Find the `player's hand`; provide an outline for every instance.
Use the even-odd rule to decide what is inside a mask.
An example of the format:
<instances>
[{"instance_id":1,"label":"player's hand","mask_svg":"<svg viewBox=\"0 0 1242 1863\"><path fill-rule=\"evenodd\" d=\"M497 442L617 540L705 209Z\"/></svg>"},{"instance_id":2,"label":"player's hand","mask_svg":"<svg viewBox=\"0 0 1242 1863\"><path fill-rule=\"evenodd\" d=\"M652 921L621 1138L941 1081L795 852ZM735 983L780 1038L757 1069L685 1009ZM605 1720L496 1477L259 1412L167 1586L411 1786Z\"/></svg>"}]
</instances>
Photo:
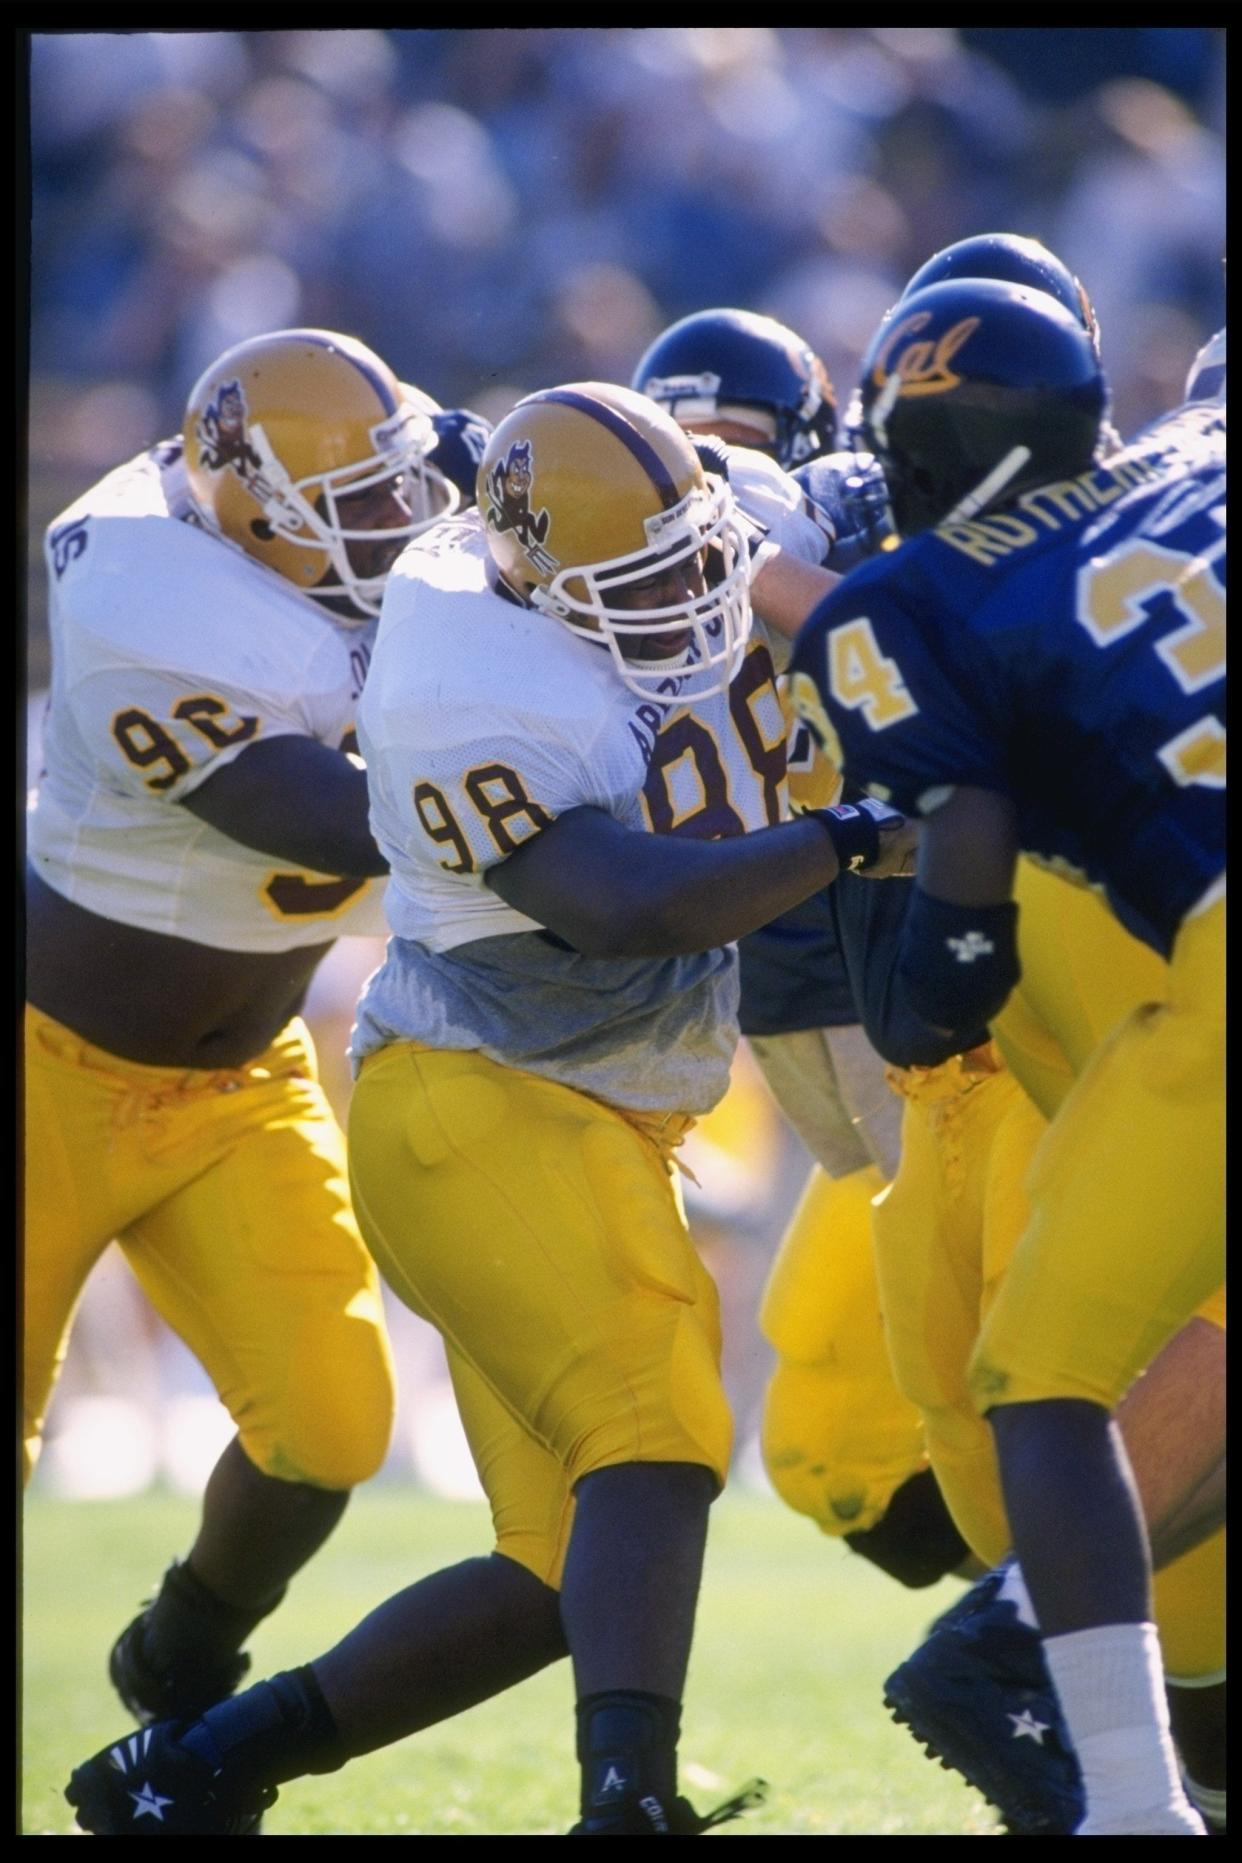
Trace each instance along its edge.
<instances>
[{"instance_id":1,"label":"player's hand","mask_svg":"<svg viewBox=\"0 0 1242 1863\"><path fill-rule=\"evenodd\" d=\"M861 798L857 806L871 814L877 823L880 840L879 851L874 862L858 870L867 878L910 877L914 874L918 847L920 824L907 818L874 798Z\"/></svg>"},{"instance_id":2,"label":"player's hand","mask_svg":"<svg viewBox=\"0 0 1242 1863\"><path fill-rule=\"evenodd\" d=\"M826 540L825 565L842 574L880 549L893 532L887 489L881 468L872 455L840 451L798 466L792 475L806 497L808 511L823 530Z\"/></svg>"}]
</instances>

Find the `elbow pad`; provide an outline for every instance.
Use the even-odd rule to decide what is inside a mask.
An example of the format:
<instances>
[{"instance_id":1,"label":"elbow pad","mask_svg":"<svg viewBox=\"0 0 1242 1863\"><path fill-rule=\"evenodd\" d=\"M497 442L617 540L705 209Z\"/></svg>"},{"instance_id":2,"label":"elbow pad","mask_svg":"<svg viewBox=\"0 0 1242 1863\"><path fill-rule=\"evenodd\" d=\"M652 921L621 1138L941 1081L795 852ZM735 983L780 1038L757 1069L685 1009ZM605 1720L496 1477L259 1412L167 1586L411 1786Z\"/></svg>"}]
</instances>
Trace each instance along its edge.
<instances>
[{"instance_id":1,"label":"elbow pad","mask_svg":"<svg viewBox=\"0 0 1242 1863\"><path fill-rule=\"evenodd\" d=\"M963 906L933 898L916 885L903 930L897 982L909 1006L923 1021L960 1036L963 1047L999 1012L1021 975L1016 946L1017 905L1013 900L986 906Z\"/></svg>"}]
</instances>

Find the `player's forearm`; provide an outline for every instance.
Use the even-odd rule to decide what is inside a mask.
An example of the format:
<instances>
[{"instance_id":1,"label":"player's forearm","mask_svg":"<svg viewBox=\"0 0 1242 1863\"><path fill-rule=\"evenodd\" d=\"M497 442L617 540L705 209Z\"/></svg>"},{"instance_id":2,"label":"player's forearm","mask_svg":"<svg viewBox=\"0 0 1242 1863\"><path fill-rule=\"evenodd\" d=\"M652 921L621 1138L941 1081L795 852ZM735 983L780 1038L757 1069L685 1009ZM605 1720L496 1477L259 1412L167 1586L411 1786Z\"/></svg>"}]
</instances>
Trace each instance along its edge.
<instances>
[{"instance_id":1,"label":"player's forearm","mask_svg":"<svg viewBox=\"0 0 1242 1863\"><path fill-rule=\"evenodd\" d=\"M835 879L838 858L827 832L815 821L795 821L747 835L714 841L647 834L625 828L598 809L583 808L568 813L487 876L489 885L508 902L588 956L668 957L717 948L765 924Z\"/></svg>"},{"instance_id":2,"label":"player's forearm","mask_svg":"<svg viewBox=\"0 0 1242 1863\"><path fill-rule=\"evenodd\" d=\"M362 786L343 786L341 792L301 799L269 797L256 805L245 824L234 824L230 837L264 853L320 874L354 877L371 877L386 874L389 867L369 831L364 775L355 772Z\"/></svg>"},{"instance_id":3,"label":"player's forearm","mask_svg":"<svg viewBox=\"0 0 1242 1863\"><path fill-rule=\"evenodd\" d=\"M356 877L379 876L389 869L370 832L366 773L343 754L308 738L284 737L254 745L234 761L218 770L184 800L184 806L231 839L269 855L322 874Z\"/></svg>"},{"instance_id":4,"label":"player's forearm","mask_svg":"<svg viewBox=\"0 0 1242 1863\"><path fill-rule=\"evenodd\" d=\"M839 584L841 577L831 571L805 562L782 550L769 558L757 572L751 588L752 603L756 616L776 631L792 641L815 609Z\"/></svg>"},{"instance_id":5,"label":"player's forearm","mask_svg":"<svg viewBox=\"0 0 1242 1863\"><path fill-rule=\"evenodd\" d=\"M829 837L815 823L797 821L749 835L711 842L675 841L673 837L644 837L644 854L652 853L649 887L640 901L633 901L619 928L624 947L610 954L630 956L671 956L703 951L730 943L767 924L835 879L840 868Z\"/></svg>"}]
</instances>

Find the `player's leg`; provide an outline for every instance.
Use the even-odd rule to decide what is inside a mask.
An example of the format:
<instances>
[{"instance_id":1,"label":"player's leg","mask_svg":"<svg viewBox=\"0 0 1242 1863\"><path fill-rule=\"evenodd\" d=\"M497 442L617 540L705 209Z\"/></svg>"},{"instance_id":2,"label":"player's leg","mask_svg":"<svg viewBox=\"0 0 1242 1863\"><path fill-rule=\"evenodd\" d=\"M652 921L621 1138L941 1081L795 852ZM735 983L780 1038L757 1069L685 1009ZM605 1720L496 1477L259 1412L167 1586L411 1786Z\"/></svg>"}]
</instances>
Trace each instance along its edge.
<instances>
[{"instance_id":1,"label":"player's leg","mask_svg":"<svg viewBox=\"0 0 1242 1863\"><path fill-rule=\"evenodd\" d=\"M1155 1610L1165 1662L1170 1718L1187 1792L1213 1830L1223 1827L1225 1819L1226 1749L1225 1742L1225 1626L1226 1554L1224 1530L1218 1530L1211 1538L1157 1572L1154 1583Z\"/></svg>"},{"instance_id":2,"label":"player's leg","mask_svg":"<svg viewBox=\"0 0 1242 1863\"><path fill-rule=\"evenodd\" d=\"M1050 1120L1099 1046L1139 1003L1164 1000L1168 983L1168 964L1123 928L1098 895L1022 858L1016 871L1015 898L1020 908L1018 937L1022 977L994 1025L994 1034L1016 1076ZM1029 1054L1037 1070L1042 1060L1052 1063L1047 1077L1027 1077L1025 1058Z\"/></svg>"},{"instance_id":3,"label":"player's leg","mask_svg":"<svg viewBox=\"0 0 1242 1863\"><path fill-rule=\"evenodd\" d=\"M715 1289L693 1252L665 1162L656 1145L619 1114L557 1084L495 1066L478 1056L387 1049L364 1067L351 1114L351 1162L359 1220L388 1279L408 1303L431 1319L511 1411L556 1456L578 1498L563 1584L562 1613L578 1686L584 1815L608 1818L609 1831L652 1834L640 1800L674 1803L677 1727L709 1504L727 1469L731 1427L719 1377L719 1322ZM402 1187L416 1175L420 1188L417 1227Z\"/></svg>"},{"instance_id":4,"label":"player's leg","mask_svg":"<svg viewBox=\"0 0 1242 1863\"><path fill-rule=\"evenodd\" d=\"M589 1506L610 1477L675 1475L660 1503L681 1498L674 1469L686 1467L706 1506L728 1454L727 1416L714 1383L700 1391L700 1368L719 1362L713 1288L692 1254L659 1151L625 1121L591 1102L470 1056L417 1056L433 1090L410 1067L416 1051L388 1051L368 1064L354 1102L352 1136L361 1220L395 1290L421 1315L447 1309L471 1351L450 1340L449 1359L466 1429L496 1520L497 1553L422 1580L382 1606L326 1656L214 1707L188 1730L162 1724L142 1757L145 1784L158 1795L178 1793L177 1830L247 1830L280 1780L325 1769L459 1709L541 1667L577 1636L579 1666L608 1660L586 1626L563 1633L556 1587L584 1507L571 1501L570 1461ZM634 1578L635 1494L623 1522L605 1518L624 1488L612 1489L599 1518L611 1542L594 1556L628 1591L622 1602L665 1620L654 1637L664 1670L600 1674L604 1687L582 1714L584 1776L590 1782L606 1759L600 1788L633 1810L615 1782L633 1765L638 1787L668 1765L661 1738L671 1703L643 1684L679 1682L693 1595L670 1602L660 1578L685 1551L676 1545L678 1524L696 1569L701 1527L666 1522L653 1583ZM122 1745L78 1768L69 1790L85 1828L107 1835L130 1829L129 1754ZM713 1465L593 1461L650 1447L658 1456L710 1454ZM683 1800L655 1806L678 1835L704 1827ZM601 1595L588 1541L581 1608L599 1621ZM622 1614L624 1659L653 1645L648 1629ZM518 1418L517 1397L559 1446L555 1451ZM603 1731L619 1737L604 1756L592 1747ZM683 1307L704 1307L687 1334Z\"/></svg>"},{"instance_id":5,"label":"player's leg","mask_svg":"<svg viewBox=\"0 0 1242 1863\"><path fill-rule=\"evenodd\" d=\"M884 1065L856 1024L750 1039L772 1093L817 1162L773 1265L763 1302L760 1324L779 1357L764 1399L763 1451L770 1478L783 1500L905 1584L929 1585L968 1556L927 1463L918 1415L893 1382L873 1273L870 1199L881 1191L899 1156L901 1103L886 1085Z\"/></svg>"},{"instance_id":6,"label":"player's leg","mask_svg":"<svg viewBox=\"0 0 1242 1863\"><path fill-rule=\"evenodd\" d=\"M127 1086L119 1074L106 1071L99 1051L87 1048L73 1033L30 1007L26 1009L24 1087L23 1405L24 1479L28 1480L38 1456L46 1410L67 1349L73 1311L92 1267L113 1237L141 1206L149 1187L141 1180L141 1161L132 1121L126 1119Z\"/></svg>"},{"instance_id":7,"label":"player's leg","mask_svg":"<svg viewBox=\"0 0 1242 1863\"><path fill-rule=\"evenodd\" d=\"M1025 1214L1021 1193L1023 1143L1033 1147L1043 1122L988 1048L935 1069L895 1070L893 1077L906 1099L901 1166L892 1188L876 1203L874 1220L877 1272L896 1384L921 1414L932 1464L952 1518L970 1550L988 1566L1001 1557L1009 1544L992 1443L970 1399L965 1375L983 1311L1002 1265L999 1241L1003 1213L1016 1201ZM1013 1127L1013 1143L998 1148L998 1134ZM1001 1150L1008 1161L1003 1172L996 1169Z\"/></svg>"},{"instance_id":8,"label":"player's leg","mask_svg":"<svg viewBox=\"0 0 1242 1863\"><path fill-rule=\"evenodd\" d=\"M1220 1190L1223 1179L1223 901L1183 925L1170 969L1168 1003L1137 1010L1096 1055L1042 1144L1032 1181L1033 1217L981 1339L972 1372L972 1390L994 1427L1014 1542L1045 1638L1048 1657L1083 1766L1089 1809L1085 1833L1190 1829L1172 1755L1150 1601L1147 1543L1138 1499L1111 1412L1128 1386L1224 1275Z\"/></svg>"},{"instance_id":9,"label":"player's leg","mask_svg":"<svg viewBox=\"0 0 1242 1863\"><path fill-rule=\"evenodd\" d=\"M1226 1342L1223 1286L1201 1305L1197 1314L1176 1334L1126 1394L1118 1413L1151 1540L1154 1565L1161 1569L1222 1527L1224 1510L1211 1504L1217 1476L1223 1479L1226 1429Z\"/></svg>"},{"instance_id":10,"label":"player's leg","mask_svg":"<svg viewBox=\"0 0 1242 1863\"><path fill-rule=\"evenodd\" d=\"M815 1169L774 1260L760 1310L760 1326L779 1358L765 1396L762 1442L765 1464L774 1488L787 1504L909 1586L932 1584L967 1558L967 1548L948 1514L928 1464L920 1414L894 1383L885 1337L873 1255L871 1202L885 1187L876 1166L835 1181Z\"/></svg>"},{"instance_id":11,"label":"player's leg","mask_svg":"<svg viewBox=\"0 0 1242 1863\"><path fill-rule=\"evenodd\" d=\"M186 1187L130 1226L122 1246L152 1304L199 1358L239 1428L207 1481L198 1533L185 1561L170 1568L152 1606L131 1624L113 1653L112 1678L138 1718L195 1712L235 1685L247 1662L237 1654L256 1623L278 1605L288 1582L333 1531L353 1486L377 1471L387 1447L392 1415L392 1377L376 1274L358 1235L349 1204L343 1137L315 1080L313 1053L304 1029L295 1024L225 1092L193 1085L171 1100L156 1143L200 1158L203 1169Z\"/></svg>"},{"instance_id":12,"label":"player's leg","mask_svg":"<svg viewBox=\"0 0 1242 1863\"><path fill-rule=\"evenodd\" d=\"M301 1667L273 1676L210 1708L190 1725L166 1723L152 1729L144 1779L156 1795L178 1794L172 1834L225 1832L228 1819L235 1835L271 1801L276 1787L306 1774L324 1773L487 1700L567 1654L558 1589L574 1508L565 1471L550 1451L531 1436L464 1360L450 1350L449 1367L468 1440L493 1511L497 1545L490 1556L467 1559L417 1580L378 1606L331 1649ZM117 1776L112 1757L129 1760L128 1745L123 1744L77 1769L69 1792L85 1827L100 1834L123 1834L132 1827L130 1781Z\"/></svg>"},{"instance_id":13,"label":"player's leg","mask_svg":"<svg viewBox=\"0 0 1242 1863\"><path fill-rule=\"evenodd\" d=\"M490 1556L472 1558L423 1578L382 1604L312 1667L332 1715L344 1756L352 1757L381 1747L485 1700L569 1653L561 1621L559 1586L574 1513L573 1498L561 1463L523 1428L468 1363L450 1350L449 1366L466 1436L492 1510L497 1545Z\"/></svg>"}]
</instances>

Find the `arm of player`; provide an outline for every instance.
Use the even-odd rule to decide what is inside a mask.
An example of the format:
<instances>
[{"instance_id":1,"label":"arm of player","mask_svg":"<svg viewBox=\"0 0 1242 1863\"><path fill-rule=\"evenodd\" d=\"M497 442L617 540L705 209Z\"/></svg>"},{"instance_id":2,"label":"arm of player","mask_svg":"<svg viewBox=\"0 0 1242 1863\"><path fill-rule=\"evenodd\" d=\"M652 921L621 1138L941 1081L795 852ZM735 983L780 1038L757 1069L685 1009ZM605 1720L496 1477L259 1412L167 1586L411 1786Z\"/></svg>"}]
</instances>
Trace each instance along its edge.
<instances>
[{"instance_id":1,"label":"arm of player","mask_svg":"<svg viewBox=\"0 0 1242 1863\"><path fill-rule=\"evenodd\" d=\"M184 807L221 833L243 845L320 873L353 878L386 874L389 866L370 835L366 772L342 752L307 736L286 735L254 742L229 763L217 769L180 802Z\"/></svg>"},{"instance_id":2,"label":"arm of player","mask_svg":"<svg viewBox=\"0 0 1242 1863\"><path fill-rule=\"evenodd\" d=\"M755 614L770 627L790 640L795 639L805 622L817 607L841 583L841 576L780 550L762 559L751 585L751 599Z\"/></svg>"},{"instance_id":3,"label":"arm of player","mask_svg":"<svg viewBox=\"0 0 1242 1863\"><path fill-rule=\"evenodd\" d=\"M998 791L963 785L923 821L915 889L901 939L896 978L898 993L922 1022L966 1048L1000 1010L1020 976L1016 942L1017 907L1011 898L1018 850L1017 819L1013 802Z\"/></svg>"},{"instance_id":4,"label":"arm of player","mask_svg":"<svg viewBox=\"0 0 1242 1863\"><path fill-rule=\"evenodd\" d=\"M821 819L811 816L744 835L713 841L653 834L626 828L602 810L586 807L569 810L509 858L486 871L485 882L509 904L589 956L666 957L709 950L731 942L770 921L832 881L840 869L834 840ZM875 869L908 858L901 817L893 816L893 829L880 829L881 852Z\"/></svg>"}]
</instances>

